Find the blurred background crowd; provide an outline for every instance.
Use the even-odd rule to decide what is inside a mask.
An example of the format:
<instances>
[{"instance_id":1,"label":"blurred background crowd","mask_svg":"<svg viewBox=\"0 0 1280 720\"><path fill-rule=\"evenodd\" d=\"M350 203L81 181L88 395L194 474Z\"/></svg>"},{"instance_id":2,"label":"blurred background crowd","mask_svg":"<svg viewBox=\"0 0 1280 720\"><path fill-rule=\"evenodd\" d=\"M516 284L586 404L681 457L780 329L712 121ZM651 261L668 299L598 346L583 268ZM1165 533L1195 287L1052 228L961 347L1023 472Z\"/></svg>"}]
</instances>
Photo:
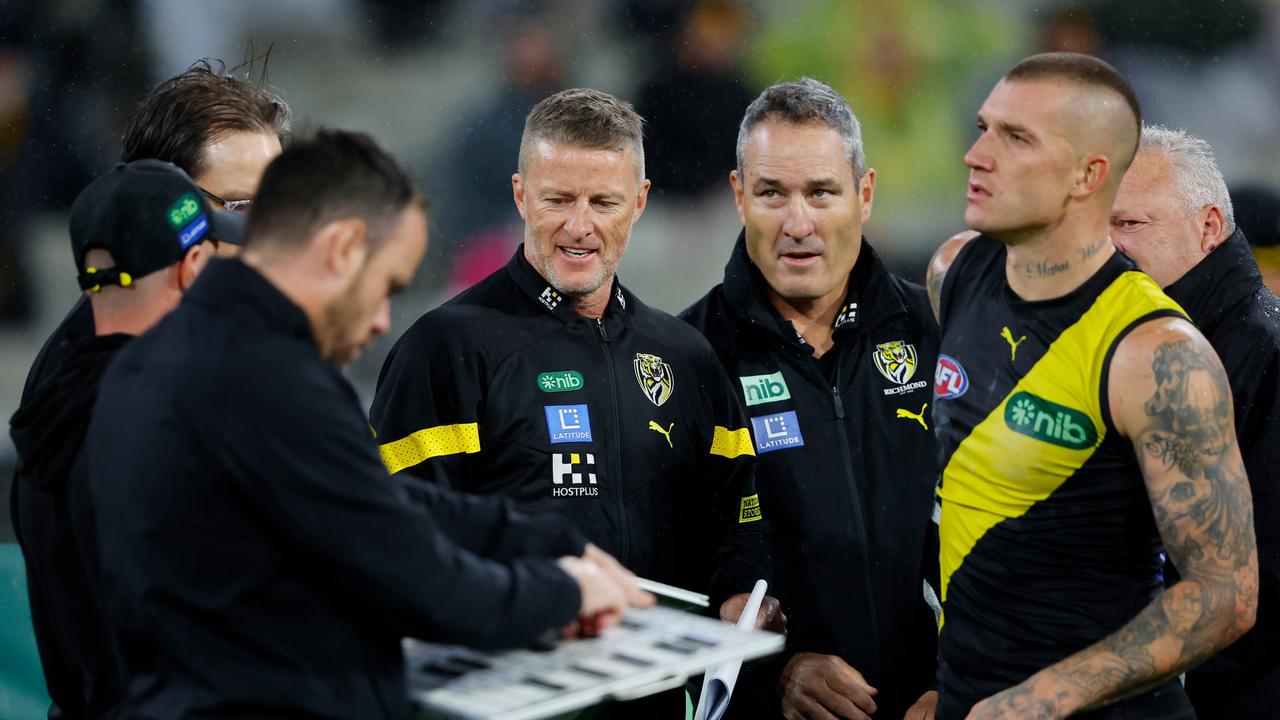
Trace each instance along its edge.
<instances>
[{"instance_id":1,"label":"blurred background crowd","mask_svg":"<svg viewBox=\"0 0 1280 720\"><path fill-rule=\"evenodd\" d=\"M1280 206L1280 0L864 0L219 0L6 0L0 3L0 416L13 414L31 358L78 293L66 233L66 210L81 188L119 159L121 130L132 107L151 85L208 56L269 85L293 108L296 132L327 125L368 131L412 168L432 201L430 252L412 291L396 300L393 332L350 371L354 383L367 398L389 343L416 317L503 264L521 240L510 188L524 116L536 101L563 87L590 86L631 101L646 119L647 168L654 189L620 270L621 280L654 306L676 313L718 281L739 227L727 181L740 115L753 97L770 82L809 75L828 82L848 98L862 123L867 157L878 173L876 200L867 235L894 269L918 279L933 248L961 226L967 172L961 157L975 135L974 114L994 81L1019 57L1042 50L1071 50L1105 57L1131 78L1149 121L1187 129L1211 142L1236 201L1238 218L1251 240L1276 245ZM0 438L0 478L10 478L12 451L7 434Z\"/></svg>"}]
</instances>

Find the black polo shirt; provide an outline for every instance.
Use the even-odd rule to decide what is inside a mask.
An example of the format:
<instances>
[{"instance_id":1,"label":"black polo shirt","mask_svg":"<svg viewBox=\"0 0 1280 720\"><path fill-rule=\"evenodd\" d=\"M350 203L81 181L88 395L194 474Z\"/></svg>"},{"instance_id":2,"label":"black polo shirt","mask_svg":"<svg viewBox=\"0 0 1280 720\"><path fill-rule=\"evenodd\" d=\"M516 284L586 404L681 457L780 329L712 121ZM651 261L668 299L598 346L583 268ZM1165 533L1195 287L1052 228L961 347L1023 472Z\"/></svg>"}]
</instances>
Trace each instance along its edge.
<instances>
[{"instance_id":1,"label":"black polo shirt","mask_svg":"<svg viewBox=\"0 0 1280 720\"><path fill-rule=\"evenodd\" d=\"M191 716L405 718L408 714L400 641L402 636L482 646L518 645L573 617L581 601L575 583L555 566L552 556L567 549L544 542L542 557L521 557L524 522L500 502L437 493L424 504L410 504L386 473L355 392L334 366L320 357L306 315L255 270L237 260L209 266L175 312L120 353L103 378L87 441L91 496L97 518L106 610L128 674L130 698L139 718L167 718Z\"/></svg>"}]
</instances>

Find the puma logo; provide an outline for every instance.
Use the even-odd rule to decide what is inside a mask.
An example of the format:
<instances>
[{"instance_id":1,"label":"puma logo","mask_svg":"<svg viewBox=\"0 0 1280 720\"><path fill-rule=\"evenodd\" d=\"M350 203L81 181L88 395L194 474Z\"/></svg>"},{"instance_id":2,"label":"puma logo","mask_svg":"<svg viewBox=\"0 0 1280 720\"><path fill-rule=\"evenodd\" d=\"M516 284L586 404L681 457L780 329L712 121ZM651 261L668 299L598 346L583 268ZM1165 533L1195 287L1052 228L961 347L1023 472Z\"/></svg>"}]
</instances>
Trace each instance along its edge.
<instances>
[{"instance_id":1,"label":"puma logo","mask_svg":"<svg viewBox=\"0 0 1280 720\"><path fill-rule=\"evenodd\" d=\"M927 432L929 428L924 418L924 413L929 403L924 403L918 413L913 413L906 409L899 408L896 412L896 417L900 419L911 419L917 421Z\"/></svg>"},{"instance_id":2,"label":"puma logo","mask_svg":"<svg viewBox=\"0 0 1280 720\"><path fill-rule=\"evenodd\" d=\"M1012 336L1012 331L1006 326L1001 329L1001 337L1007 341L1011 348L1011 361L1016 360L1016 354L1018 345L1025 341L1026 337L1024 334L1015 341Z\"/></svg>"},{"instance_id":3,"label":"puma logo","mask_svg":"<svg viewBox=\"0 0 1280 720\"><path fill-rule=\"evenodd\" d=\"M650 420L648 425L648 429L662 434L668 443L669 447L674 448L670 437L670 433L673 429L675 423L671 423L669 427L665 430L655 421Z\"/></svg>"}]
</instances>

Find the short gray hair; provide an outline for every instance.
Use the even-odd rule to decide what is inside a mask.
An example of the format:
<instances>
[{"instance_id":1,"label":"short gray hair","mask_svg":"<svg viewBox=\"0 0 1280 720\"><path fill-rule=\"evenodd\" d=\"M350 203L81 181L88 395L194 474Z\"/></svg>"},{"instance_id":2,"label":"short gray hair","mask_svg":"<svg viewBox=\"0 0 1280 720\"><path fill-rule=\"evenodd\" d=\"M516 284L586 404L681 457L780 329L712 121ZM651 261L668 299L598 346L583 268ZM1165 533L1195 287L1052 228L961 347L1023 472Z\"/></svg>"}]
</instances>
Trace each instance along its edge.
<instances>
[{"instance_id":1,"label":"short gray hair","mask_svg":"<svg viewBox=\"0 0 1280 720\"><path fill-rule=\"evenodd\" d=\"M535 142L542 140L558 145L596 150L631 151L636 163L639 178L644 178L643 120L630 104L603 92L590 89L575 88L558 92L539 102L527 116L520 144L518 171L524 174L528 155Z\"/></svg>"},{"instance_id":2,"label":"short gray hair","mask_svg":"<svg viewBox=\"0 0 1280 720\"><path fill-rule=\"evenodd\" d=\"M1190 211L1197 212L1210 205L1218 206L1223 214L1225 234L1230 235L1236 227L1232 202L1222 174L1218 167L1211 147L1205 140L1180 129L1173 129L1160 124L1143 126L1138 150L1149 150L1161 152L1172 169L1175 191Z\"/></svg>"},{"instance_id":3,"label":"short gray hair","mask_svg":"<svg viewBox=\"0 0 1280 720\"><path fill-rule=\"evenodd\" d=\"M748 106L740 126L736 146L736 158L739 174L743 173L747 138L751 131L763 121L775 118L795 124L821 122L839 133L848 160L854 171L855 182L859 183L868 168L862 144L860 125L848 102L830 86L812 78L804 77L796 81L774 84L768 88Z\"/></svg>"}]
</instances>

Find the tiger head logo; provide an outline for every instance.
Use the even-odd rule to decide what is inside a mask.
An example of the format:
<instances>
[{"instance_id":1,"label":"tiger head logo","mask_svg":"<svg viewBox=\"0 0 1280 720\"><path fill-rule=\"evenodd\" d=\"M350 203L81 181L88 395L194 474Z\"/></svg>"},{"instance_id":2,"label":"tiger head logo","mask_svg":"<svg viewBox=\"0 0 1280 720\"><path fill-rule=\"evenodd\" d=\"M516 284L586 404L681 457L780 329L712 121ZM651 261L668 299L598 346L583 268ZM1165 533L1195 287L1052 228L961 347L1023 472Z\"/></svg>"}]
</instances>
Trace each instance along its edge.
<instances>
[{"instance_id":1,"label":"tiger head logo","mask_svg":"<svg viewBox=\"0 0 1280 720\"><path fill-rule=\"evenodd\" d=\"M637 353L633 362L636 378L642 390L650 401L657 406L663 405L670 397L674 388L674 377L670 365L664 362L661 357L651 354Z\"/></svg>"},{"instance_id":2,"label":"tiger head logo","mask_svg":"<svg viewBox=\"0 0 1280 720\"><path fill-rule=\"evenodd\" d=\"M917 356L915 348L909 343L900 340L877 344L873 357L876 367L885 378L899 385L909 382L913 376L917 365Z\"/></svg>"}]
</instances>

